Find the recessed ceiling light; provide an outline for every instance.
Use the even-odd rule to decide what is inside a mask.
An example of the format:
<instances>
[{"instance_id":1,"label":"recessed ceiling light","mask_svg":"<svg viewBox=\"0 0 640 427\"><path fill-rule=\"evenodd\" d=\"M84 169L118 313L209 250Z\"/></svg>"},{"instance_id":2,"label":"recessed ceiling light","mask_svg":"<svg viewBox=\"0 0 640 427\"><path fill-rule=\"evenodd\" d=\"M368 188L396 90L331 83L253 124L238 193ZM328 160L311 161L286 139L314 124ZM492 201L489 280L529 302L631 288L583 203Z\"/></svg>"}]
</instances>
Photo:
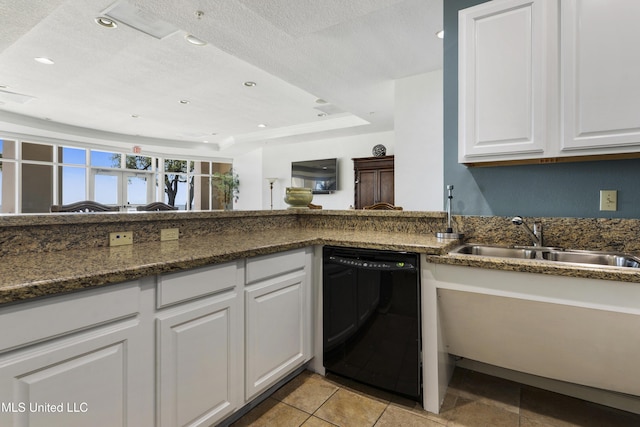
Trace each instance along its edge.
<instances>
[{"instance_id":1,"label":"recessed ceiling light","mask_svg":"<svg viewBox=\"0 0 640 427\"><path fill-rule=\"evenodd\" d=\"M179 103L185 105L190 103L190 101L188 100L183 100L185 99L181 100L180 99Z\"/></svg>"},{"instance_id":2,"label":"recessed ceiling light","mask_svg":"<svg viewBox=\"0 0 640 427\"><path fill-rule=\"evenodd\" d=\"M244 84L244 86L249 87L255 87L257 84L255 82L251 81L246 81L242 84Z\"/></svg>"},{"instance_id":3,"label":"recessed ceiling light","mask_svg":"<svg viewBox=\"0 0 640 427\"><path fill-rule=\"evenodd\" d=\"M131 117L134 118L139 118L139 115L135 114L132 114Z\"/></svg>"},{"instance_id":4,"label":"recessed ceiling light","mask_svg":"<svg viewBox=\"0 0 640 427\"><path fill-rule=\"evenodd\" d=\"M319 98L315 100L316 103L321 104L326 104L327 102L326 100Z\"/></svg>"},{"instance_id":5,"label":"recessed ceiling light","mask_svg":"<svg viewBox=\"0 0 640 427\"><path fill-rule=\"evenodd\" d=\"M49 58L45 57L38 57L34 58L35 61L41 63L41 64L50 65L54 64L54 61Z\"/></svg>"},{"instance_id":6,"label":"recessed ceiling light","mask_svg":"<svg viewBox=\"0 0 640 427\"><path fill-rule=\"evenodd\" d=\"M441 30L437 32L436 35L438 38L443 39L444 37L444 30Z\"/></svg>"},{"instance_id":7,"label":"recessed ceiling light","mask_svg":"<svg viewBox=\"0 0 640 427\"><path fill-rule=\"evenodd\" d=\"M109 18L105 17L98 17L93 20L99 25L108 28L117 28L117 23L113 20Z\"/></svg>"},{"instance_id":8,"label":"recessed ceiling light","mask_svg":"<svg viewBox=\"0 0 640 427\"><path fill-rule=\"evenodd\" d=\"M256 125L260 128L265 128L268 126L265 124L261 124L263 123Z\"/></svg>"},{"instance_id":9,"label":"recessed ceiling light","mask_svg":"<svg viewBox=\"0 0 640 427\"><path fill-rule=\"evenodd\" d=\"M327 115L327 113L318 113L317 116L320 117L326 117Z\"/></svg>"},{"instance_id":10,"label":"recessed ceiling light","mask_svg":"<svg viewBox=\"0 0 640 427\"><path fill-rule=\"evenodd\" d=\"M190 34L185 37L186 41L194 45L199 46L203 46L207 44L206 42Z\"/></svg>"}]
</instances>

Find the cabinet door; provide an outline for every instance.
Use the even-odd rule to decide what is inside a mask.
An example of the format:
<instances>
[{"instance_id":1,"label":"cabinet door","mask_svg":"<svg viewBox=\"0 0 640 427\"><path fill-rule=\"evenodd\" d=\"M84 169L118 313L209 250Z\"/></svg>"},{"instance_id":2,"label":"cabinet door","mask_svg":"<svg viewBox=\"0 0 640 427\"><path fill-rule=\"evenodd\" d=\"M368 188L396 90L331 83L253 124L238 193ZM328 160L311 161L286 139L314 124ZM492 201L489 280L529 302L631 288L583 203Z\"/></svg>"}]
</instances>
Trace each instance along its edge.
<instances>
[{"instance_id":1,"label":"cabinet door","mask_svg":"<svg viewBox=\"0 0 640 427\"><path fill-rule=\"evenodd\" d=\"M358 172L357 192L356 209L360 209L366 206L373 205L376 201L378 189L377 181L378 181L377 170L363 170Z\"/></svg>"},{"instance_id":2,"label":"cabinet door","mask_svg":"<svg viewBox=\"0 0 640 427\"><path fill-rule=\"evenodd\" d=\"M231 292L223 295L202 300L160 313L157 317L157 351L158 373L157 388L159 426L210 426L225 417L235 410L240 402L241 378L239 371L241 367L239 360L241 356L239 347L242 331L239 325L237 293Z\"/></svg>"},{"instance_id":3,"label":"cabinet door","mask_svg":"<svg viewBox=\"0 0 640 427\"><path fill-rule=\"evenodd\" d=\"M253 285L245 289L246 329L246 381L245 400L250 400L309 359L311 349L310 320L311 312L309 300L308 277L304 271L298 271Z\"/></svg>"},{"instance_id":4,"label":"cabinet door","mask_svg":"<svg viewBox=\"0 0 640 427\"><path fill-rule=\"evenodd\" d=\"M357 185L356 210L377 203L384 202L394 204L394 169L383 169L381 170L365 170L359 171L359 180Z\"/></svg>"},{"instance_id":5,"label":"cabinet door","mask_svg":"<svg viewBox=\"0 0 640 427\"><path fill-rule=\"evenodd\" d=\"M144 414L148 409L138 400L141 395L150 391L139 387L139 378L135 373L142 371L140 363L149 363L139 354L138 323L135 319L93 329L78 335L55 339L0 356L0 426L57 427L82 427L89 426L104 427L148 425L151 419Z\"/></svg>"},{"instance_id":6,"label":"cabinet door","mask_svg":"<svg viewBox=\"0 0 640 427\"><path fill-rule=\"evenodd\" d=\"M386 170L380 170L378 173L378 199L375 203L384 202L394 205L394 169L388 169Z\"/></svg>"},{"instance_id":7,"label":"cabinet door","mask_svg":"<svg viewBox=\"0 0 640 427\"><path fill-rule=\"evenodd\" d=\"M547 73L548 59L553 57L548 50L549 40L553 40L554 20L549 21L552 16L554 2L546 0L495 0L459 12L459 163L539 157L544 156L548 137L552 133L546 118L554 104L547 99L549 83Z\"/></svg>"},{"instance_id":8,"label":"cabinet door","mask_svg":"<svg viewBox=\"0 0 640 427\"><path fill-rule=\"evenodd\" d=\"M561 0L562 54L562 77L564 104L563 153L569 155L591 154L578 150L593 149L591 153L640 152L640 57L637 53L640 36L640 1L614 0L604 2L597 0Z\"/></svg>"}]
</instances>

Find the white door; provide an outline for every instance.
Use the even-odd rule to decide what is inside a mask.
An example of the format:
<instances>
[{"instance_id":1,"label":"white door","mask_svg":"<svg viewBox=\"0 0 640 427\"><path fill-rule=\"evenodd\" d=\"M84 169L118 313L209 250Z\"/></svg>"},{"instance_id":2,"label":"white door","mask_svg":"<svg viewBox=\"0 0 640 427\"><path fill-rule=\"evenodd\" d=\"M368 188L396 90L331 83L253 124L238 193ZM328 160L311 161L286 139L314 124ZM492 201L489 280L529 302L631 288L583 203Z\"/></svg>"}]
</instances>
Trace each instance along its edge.
<instances>
[{"instance_id":1,"label":"white door","mask_svg":"<svg viewBox=\"0 0 640 427\"><path fill-rule=\"evenodd\" d=\"M147 173L123 172L123 190L125 205L130 209L134 209L138 206L149 204L153 199L153 189L154 175Z\"/></svg>"},{"instance_id":2,"label":"white door","mask_svg":"<svg viewBox=\"0 0 640 427\"><path fill-rule=\"evenodd\" d=\"M153 174L149 173L99 169L92 169L91 174L90 199L103 204L120 206L121 210L134 210L138 206L150 203L153 199Z\"/></svg>"}]
</instances>

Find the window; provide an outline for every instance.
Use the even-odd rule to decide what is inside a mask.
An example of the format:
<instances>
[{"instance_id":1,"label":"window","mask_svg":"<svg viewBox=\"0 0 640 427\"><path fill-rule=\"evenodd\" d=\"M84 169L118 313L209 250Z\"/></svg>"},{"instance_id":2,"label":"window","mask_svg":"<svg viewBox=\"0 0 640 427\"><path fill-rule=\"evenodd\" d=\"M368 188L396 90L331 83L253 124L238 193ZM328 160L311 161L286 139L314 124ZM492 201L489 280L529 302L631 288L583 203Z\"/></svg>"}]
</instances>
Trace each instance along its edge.
<instances>
[{"instance_id":1,"label":"window","mask_svg":"<svg viewBox=\"0 0 640 427\"><path fill-rule=\"evenodd\" d=\"M58 147L58 159L60 164L58 167L58 189L59 199L61 204L68 204L87 199L87 173L86 162L87 150L79 148L67 147Z\"/></svg>"},{"instance_id":2,"label":"window","mask_svg":"<svg viewBox=\"0 0 640 427\"><path fill-rule=\"evenodd\" d=\"M30 143L24 142L22 145L22 160L28 161L32 161L53 162L53 146L49 145L41 144Z\"/></svg>"},{"instance_id":3,"label":"window","mask_svg":"<svg viewBox=\"0 0 640 427\"><path fill-rule=\"evenodd\" d=\"M53 165L53 145L28 142L23 142L21 148L22 148L21 187L21 213L35 213L48 212L54 200L53 190L54 186Z\"/></svg>"},{"instance_id":4,"label":"window","mask_svg":"<svg viewBox=\"0 0 640 427\"><path fill-rule=\"evenodd\" d=\"M59 191L61 204L68 204L87 199L86 168L81 167L63 166L59 166L58 176L60 184Z\"/></svg>"},{"instance_id":5,"label":"window","mask_svg":"<svg viewBox=\"0 0 640 427\"><path fill-rule=\"evenodd\" d=\"M16 201L16 175L17 171L15 159L16 157L16 141L4 140L0 139L0 212L5 213L14 213L18 212Z\"/></svg>"},{"instance_id":6,"label":"window","mask_svg":"<svg viewBox=\"0 0 640 427\"><path fill-rule=\"evenodd\" d=\"M122 155L120 153L99 151L100 150L91 150L91 167L112 168L121 168L121 159Z\"/></svg>"},{"instance_id":7,"label":"window","mask_svg":"<svg viewBox=\"0 0 640 427\"><path fill-rule=\"evenodd\" d=\"M189 162L187 160L169 159L164 159L164 173L163 178L165 197L164 202L177 207L181 210L185 210L192 207L192 198L193 193L192 189L193 179L187 175L187 171Z\"/></svg>"},{"instance_id":8,"label":"window","mask_svg":"<svg viewBox=\"0 0 640 427\"><path fill-rule=\"evenodd\" d=\"M153 158L148 156L130 155L126 155L125 168L129 169L138 170L152 170L153 162Z\"/></svg>"},{"instance_id":9,"label":"window","mask_svg":"<svg viewBox=\"0 0 640 427\"><path fill-rule=\"evenodd\" d=\"M36 213L49 212L50 207L53 203L53 195L52 191L53 183L53 166L44 164L33 164L23 163L21 176L22 192L21 213Z\"/></svg>"},{"instance_id":10,"label":"window","mask_svg":"<svg viewBox=\"0 0 640 427\"><path fill-rule=\"evenodd\" d=\"M193 210L206 210L213 209L212 201L211 170L212 170L210 162L195 162L193 171L194 175L193 180L193 191L195 196L193 202Z\"/></svg>"},{"instance_id":11,"label":"window","mask_svg":"<svg viewBox=\"0 0 640 427\"><path fill-rule=\"evenodd\" d=\"M91 200L110 205L118 205L123 210L135 210L136 206L162 200L183 210L206 210L223 208L216 200L215 191L211 184L211 174L222 169L229 169L231 165L183 158L166 158L132 154L110 150L88 149L68 143L60 144L0 139L0 213L48 213L52 204L67 204L83 200Z\"/></svg>"}]
</instances>

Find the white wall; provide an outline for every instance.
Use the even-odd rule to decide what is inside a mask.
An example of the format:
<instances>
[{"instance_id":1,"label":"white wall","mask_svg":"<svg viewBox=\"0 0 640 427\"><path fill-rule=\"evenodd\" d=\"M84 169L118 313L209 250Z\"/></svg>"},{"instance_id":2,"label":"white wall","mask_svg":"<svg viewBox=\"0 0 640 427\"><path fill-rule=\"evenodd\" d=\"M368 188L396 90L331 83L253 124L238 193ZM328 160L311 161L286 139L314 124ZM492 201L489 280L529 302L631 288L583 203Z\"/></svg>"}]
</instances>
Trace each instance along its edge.
<instances>
[{"instance_id":1,"label":"white wall","mask_svg":"<svg viewBox=\"0 0 640 427\"><path fill-rule=\"evenodd\" d=\"M237 173L240 181L238 202L234 204L234 209L239 210L258 210L263 209L263 185L267 182L263 179L262 160L262 150L261 148L234 159L233 164L234 171Z\"/></svg>"},{"instance_id":2,"label":"white wall","mask_svg":"<svg viewBox=\"0 0 640 427\"><path fill-rule=\"evenodd\" d=\"M262 149L234 159L234 167L240 178L240 198L235 209L270 209L269 185L265 178L270 177L278 178L273 190L273 209L287 209L283 200L285 188L291 185L291 162L339 157L339 190L330 195L314 195L313 203L321 205L326 209L348 209L354 202L354 182L352 158L372 156L371 150L376 143L387 146L387 154L395 154L395 204L407 210L440 211L444 210L443 155L443 74L441 70L395 80L395 131L384 132L282 145L266 145Z\"/></svg>"},{"instance_id":3,"label":"white wall","mask_svg":"<svg viewBox=\"0 0 640 427\"><path fill-rule=\"evenodd\" d=\"M395 204L402 207L406 210L439 211L443 210L444 191L443 173L443 73L441 69L431 72L396 80L395 85L395 134L396 138L395 161Z\"/></svg>"},{"instance_id":4,"label":"white wall","mask_svg":"<svg viewBox=\"0 0 640 427\"><path fill-rule=\"evenodd\" d=\"M261 207L254 203L251 209L270 209L270 203L269 186L265 178L270 177L278 178L273 190L273 201L274 209L286 209L288 205L283 200L286 187L291 186L291 162L338 157L338 191L331 194L315 194L312 203L322 205L324 209L334 209L341 210L348 209L354 202L354 175L352 158L372 156L372 147L378 144L383 144L387 149L387 154L394 154L394 131L378 133L311 141L302 143L269 146L265 146L262 151L262 196ZM240 175L241 189L243 184L242 174ZM234 159L234 165L238 164L238 159Z\"/></svg>"}]
</instances>

